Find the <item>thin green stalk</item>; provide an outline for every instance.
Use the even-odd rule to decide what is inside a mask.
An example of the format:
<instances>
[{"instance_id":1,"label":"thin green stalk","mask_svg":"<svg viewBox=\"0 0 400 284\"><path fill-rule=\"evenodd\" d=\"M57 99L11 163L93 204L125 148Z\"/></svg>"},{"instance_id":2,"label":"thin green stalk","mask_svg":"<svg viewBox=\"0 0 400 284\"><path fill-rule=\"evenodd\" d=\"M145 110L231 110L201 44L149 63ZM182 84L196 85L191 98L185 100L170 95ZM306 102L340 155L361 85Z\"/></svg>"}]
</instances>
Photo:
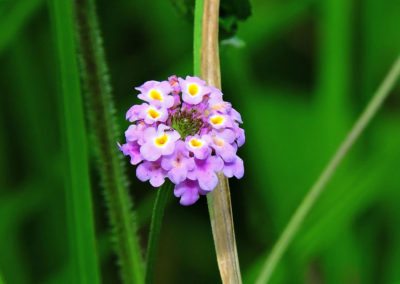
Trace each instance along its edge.
<instances>
[{"instance_id":1,"label":"thin green stalk","mask_svg":"<svg viewBox=\"0 0 400 284\"><path fill-rule=\"evenodd\" d=\"M172 188L172 184L167 181L161 188L157 189L157 194L153 209L147 250L147 257L146 274L145 283L148 284L154 283L155 264L159 241L162 222L164 214L165 208L168 202L168 197L170 196Z\"/></svg>"},{"instance_id":2,"label":"thin green stalk","mask_svg":"<svg viewBox=\"0 0 400 284\"><path fill-rule=\"evenodd\" d=\"M305 218L328 183L334 174L337 168L346 156L348 152L375 115L384 101L387 97L394 86L400 73L400 55L376 92L373 96L370 102L356 122L351 130L319 177L311 188L294 214L278 240L274 246L262 269L260 274L256 282L258 284L268 283L276 266L302 224Z\"/></svg>"},{"instance_id":3,"label":"thin green stalk","mask_svg":"<svg viewBox=\"0 0 400 284\"><path fill-rule=\"evenodd\" d=\"M229 183L227 178L220 172L218 176L219 181L217 187L207 197L211 225L221 279L223 283L242 283L236 244L230 195ZM202 78L210 85L221 88L218 34L219 26L219 0L197 0L195 7L194 32L194 73Z\"/></svg>"},{"instance_id":4,"label":"thin green stalk","mask_svg":"<svg viewBox=\"0 0 400 284\"><path fill-rule=\"evenodd\" d=\"M132 199L129 193L128 180L121 160L122 156L116 144L120 132L115 117L115 111L110 81L96 11L95 0L75 0L75 18L77 30L77 37L79 41L80 61L82 69L82 77L85 89L85 98L88 106L87 111L91 132L92 144L97 161L96 165L100 175L112 230L112 238L121 268L121 277L124 283L144 283L144 268L139 238L137 234L138 227L133 209Z\"/></svg>"},{"instance_id":5,"label":"thin green stalk","mask_svg":"<svg viewBox=\"0 0 400 284\"><path fill-rule=\"evenodd\" d=\"M69 283L95 284L100 282L100 278L95 239L94 221L89 174L86 135L77 61L76 54L76 48L74 36L73 10L71 1L49 1L56 44L57 48L60 72L61 93L60 100L63 104L63 123L62 127L65 143L66 179L67 186L66 195L68 222L68 232L69 250L73 269Z\"/></svg>"},{"instance_id":6,"label":"thin green stalk","mask_svg":"<svg viewBox=\"0 0 400 284\"><path fill-rule=\"evenodd\" d=\"M193 57L194 75L196 76L200 76L201 70L201 55L202 33L202 22L203 12L204 0L197 0L195 1L194 22L193 44Z\"/></svg>"}]
</instances>

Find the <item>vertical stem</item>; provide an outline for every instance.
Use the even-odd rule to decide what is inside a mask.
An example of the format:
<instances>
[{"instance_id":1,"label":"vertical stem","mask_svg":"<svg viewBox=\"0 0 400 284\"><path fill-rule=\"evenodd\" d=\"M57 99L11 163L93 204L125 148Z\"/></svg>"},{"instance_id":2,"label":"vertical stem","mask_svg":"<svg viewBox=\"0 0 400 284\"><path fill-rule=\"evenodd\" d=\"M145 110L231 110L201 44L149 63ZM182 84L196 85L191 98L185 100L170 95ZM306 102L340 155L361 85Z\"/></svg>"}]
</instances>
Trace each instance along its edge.
<instances>
[{"instance_id":1,"label":"vertical stem","mask_svg":"<svg viewBox=\"0 0 400 284\"><path fill-rule=\"evenodd\" d=\"M97 161L96 165L100 175L112 230L112 240L119 260L121 277L124 283L144 283L143 262L138 234L138 230L131 197L129 193L128 182L121 159L122 155L118 150L116 143L119 132L115 117L115 112L111 86L98 22L94 0L75 0L75 17L77 32L77 37L79 41L80 61L82 69L82 77L85 89L85 98L88 106L87 111L90 128L92 132L92 142Z\"/></svg>"},{"instance_id":2,"label":"vertical stem","mask_svg":"<svg viewBox=\"0 0 400 284\"><path fill-rule=\"evenodd\" d=\"M167 181L163 186L159 188L157 194L153 209L151 221L149 237L147 251L147 261L146 272L145 283L148 284L154 283L155 263L158 247L159 239L165 208L168 202L168 198L171 193L172 188L172 184Z\"/></svg>"},{"instance_id":3,"label":"vertical stem","mask_svg":"<svg viewBox=\"0 0 400 284\"><path fill-rule=\"evenodd\" d=\"M223 283L242 283L236 244L232 213L229 184L227 179L222 174L218 174L219 183L212 193L207 195L208 205L219 269L221 277ZM195 60L194 62L195 74L198 74L200 68L200 76L210 85L221 88L220 65L218 43L219 13L219 0L204 0L196 1L194 36ZM202 49L198 50L199 46Z\"/></svg>"},{"instance_id":4,"label":"vertical stem","mask_svg":"<svg viewBox=\"0 0 400 284\"><path fill-rule=\"evenodd\" d=\"M94 219L93 215L88 163L86 133L84 119L77 60L76 55L76 47L74 37L73 10L71 1L49 1L52 20L57 47L61 81L60 88L64 122L62 126L66 147L65 152L67 179L66 199L68 214L68 226L71 258L73 267L71 283L86 284L95 284L100 282L100 278L95 240Z\"/></svg>"},{"instance_id":5,"label":"vertical stem","mask_svg":"<svg viewBox=\"0 0 400 284\"><path fill-rule=\"evenodd\" d=\"M375 115L395 84L400 74L400 55L396 60L393 66L361 115L356 122L353 127L339 147L334 155L305 197L291 218L280 237L274 246L270 254L263 267L256 283L259 284L268 283L276 266L302 224L305 218L332 177L338 167L360 135L365 129Z\"/></svg>"},{"instance_id":6,"label":"vertical stem","mask_svg":"<svg viewBox=\"0 0 400 284\"><path fill-rule=\"evenodd\" d=\"M351 123L350 116L350 94L352 81L351 62L352 16L352 8L353 2L346 0L324 0L317 6L321 9L319 23L319 64L317 97L315 104L316 109L320 118L321 130L320 139L323 139L322 143L327 146L324 150L329 151L333 150L339 141L340 137L345 133Z\"/></svg>"}]
</instances>

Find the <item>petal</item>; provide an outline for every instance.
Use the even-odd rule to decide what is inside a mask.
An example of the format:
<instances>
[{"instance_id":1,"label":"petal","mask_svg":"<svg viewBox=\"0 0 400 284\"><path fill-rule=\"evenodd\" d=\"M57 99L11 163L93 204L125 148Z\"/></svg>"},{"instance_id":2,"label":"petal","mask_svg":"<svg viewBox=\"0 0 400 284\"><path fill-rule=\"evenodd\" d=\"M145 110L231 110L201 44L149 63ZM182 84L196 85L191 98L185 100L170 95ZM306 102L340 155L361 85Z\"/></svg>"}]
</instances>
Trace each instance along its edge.
<instances>
[{"instance_id":1,"label":"petal","mask_svg":"<svg viewBox=\"0 0 400 284\"><path fill-rule=\"evenodd\" d=\"M153 142L149 141L140 148L140 152L142 156L145 160L152 161L156 161L161 155L161 153L158 148L154 147L151 143Z\"/></svg>"},{"instance_id":2,"label":"petal","mask_svg":"<svg viewBox=\"0 0 400 284\"><path fill-rule=\"evenodd\" d=\"M181 167L179 168L172 168L168 173L168 177L174 184L178 184L182 182L186 179L187 175L187 171L185 168Z\"/></svg>"},{"instance_id":3,"label":"petal","mask_svg":"<svg viewBox=\"0 0 400 284\"><path fill-rule=\"evenodd\" d=\"M202 189L206 191L211 191L216 187L218 182L218 178L216 174L214 172L210 171L205 171L207 172L202 172L198 174L198 179L201 190Z\"/></svg>"},{"instance_id":4,"label":"petal","mask_svg":"<svg viewBox=\"0 0 400 284\"><path fill-rule=\"evenodd\" d=\"M136 175L139 180L144 182L150 179L150 170L147 162L144 162L137 167L136 171Z\"/></svg>"},{"instance_id":5,"label":"petal","mask_svg":"<svg viewBox=\"0 0 400 284\"><path fill-rule=\"evenodd\" d=\"M156 171L151 174L150 183L153 187L160 187L165 181L165 177L161 170L154 170Z\"/></svg>"},{"instance_id":6,"label":"petal","mask_svg":"<svg viewBox=\"0 0 400 284\"><path fill-rule=\"evenodd\" d=\"M180 202L180 204L186 206L194 204L199 198L199 191L201 190L199 186L198 185L197 181L193 181L187 180L175 186L174 193L175 197L181 197Z\"/></svg>"}]
</instances>

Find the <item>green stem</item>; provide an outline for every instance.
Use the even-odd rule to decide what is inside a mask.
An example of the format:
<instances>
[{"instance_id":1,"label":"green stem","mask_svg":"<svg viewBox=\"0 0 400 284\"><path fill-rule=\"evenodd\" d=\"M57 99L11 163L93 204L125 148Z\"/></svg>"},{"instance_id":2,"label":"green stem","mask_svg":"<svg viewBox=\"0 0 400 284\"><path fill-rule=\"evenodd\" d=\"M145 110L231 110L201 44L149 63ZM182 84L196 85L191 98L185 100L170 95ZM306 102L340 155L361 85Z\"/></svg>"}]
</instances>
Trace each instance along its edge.
<instances>
[{"instance_id":1,"label":"green stem","mask_svg":"<svg viewBox=\"0 0 400 284\"><path fill-rule=\"evenodd\" d=\"M87 111L91 132L92 144L97 161L96 165L100 175L112 230L112 238L120 266L121 277L124 283L144 283L144 268L139 238L137 234L138 228L133 208L132 199L129 193L128 182L121 159L122 155L116 144L119 134L118 126L116 122L114 103L112 97L112 91L96 11L95 0L75 0L75 16L77 31L77 37L79 41L80 61L82 69L82 77L85 89L85 97L87 104Z\"/></svg>"},{"instance_id":2,"label":"green stem","mask_svg":"<svg viewBox=\"0 0 400 284\"><path fill-rule=\"evenodd\" d=\"M201 70L201 56L202 34L202 18L203 14L204 0L197 0L195 1L194 22L193 44L193 57L194 75L196 76L200 76Z\"/></svg>"},{"instance_id":3,"label":"green stem","mask_svg":"<svg viewBox=\"0 0 400 284\"><path fill-rule=\"evenodd\" d=\"M261 271L256 283L259 284L267 283L270 279L275 268L289 245L302 224L305 218L328 183L334 174L337 168L346 156L348 152L375 115L395 84L400 72L400 57L398 57L393 66L376 92L368 105L356 122L351 130L319 177L311 188L294 214L278 240L274 246Z\"/></svg>"},{"instance_id":4,"label":"green stem","mask_svg":"<svg viewBox=\"0 0 400 284\"><path fill-rule=\"evenodd\" d=\"M154 204L151 222L150 229L147 251L146 279L145 283L148 284L154 283L155 262L158 246L160 235L161 227L165 209L168 202L168 198L171 193L172 188L172 184L167 181L164 185L158 189L156 199Z\"/></svg>"},{"instance_id":5,"label":"green stem","mask_svg":"<svg viewBox=\"0 0 400 284\"><path fill-rule=\"evenodd\" d=\"M65 155L67 178L66 200L67 204L68 226L71 260L73 268L70 283L95 284L100 282L100 278L97 255L95 238L94 221L89 174L86 134L78 68L74 35L73 10L71 1L49 1L57 48L61 80L61 95L60 99L63 103L63 137L65 141Z\"/></svg>"}]
</instances>

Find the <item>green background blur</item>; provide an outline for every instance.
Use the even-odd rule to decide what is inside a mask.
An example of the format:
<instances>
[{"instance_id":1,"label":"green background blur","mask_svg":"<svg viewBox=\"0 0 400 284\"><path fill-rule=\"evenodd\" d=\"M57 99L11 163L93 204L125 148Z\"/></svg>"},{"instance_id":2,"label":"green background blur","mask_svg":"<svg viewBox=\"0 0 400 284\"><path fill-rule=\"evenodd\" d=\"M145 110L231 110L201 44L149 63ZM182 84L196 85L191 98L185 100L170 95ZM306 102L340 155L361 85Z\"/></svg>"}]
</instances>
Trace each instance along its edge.
<instances>
[{"instance_id":1,"label":"green background blur","mask_svg":"<svg viewBox=\"0 0 400 284\"><path fill-rule=\"evenodd\" d=\"M242 180L230 180L238 250L245 284L253 282L263 261L293 212L381 81L400 50L400 0L252 0L252 16L240 24L236 37L223 42L220 47L223 90L226 98L242 113L247 142L238 154L245 160L246 173ZM46 0L0 0L0 274L6 283L65 283L68 270L65 201L65 178L61 130L61 110L57 93L58 73L52 30ZM315 207L279 265L273 278L274 283L400 283L400 90L399 84L379 114L352 150ZM133 88L148 80L162 80L173 74L184 76L192 73L192 24L174 8L170 1L123 0L119 1L98 0L97 5L121 129L129 126L124 120L126 110L137 101ZM168 206L162 230L156 277L157 283L220 283L208 216L206 201L204 197L192 207L181 207L175 198ZM96 171L92 169L92 182L96 219L96 229L104 283L118 283L116 259L111 250L104 202ZM126 160L141 229L140 234L145 248L152 205L156 190L136 181L135 171Z\"/></svg>"}]
</instances>

